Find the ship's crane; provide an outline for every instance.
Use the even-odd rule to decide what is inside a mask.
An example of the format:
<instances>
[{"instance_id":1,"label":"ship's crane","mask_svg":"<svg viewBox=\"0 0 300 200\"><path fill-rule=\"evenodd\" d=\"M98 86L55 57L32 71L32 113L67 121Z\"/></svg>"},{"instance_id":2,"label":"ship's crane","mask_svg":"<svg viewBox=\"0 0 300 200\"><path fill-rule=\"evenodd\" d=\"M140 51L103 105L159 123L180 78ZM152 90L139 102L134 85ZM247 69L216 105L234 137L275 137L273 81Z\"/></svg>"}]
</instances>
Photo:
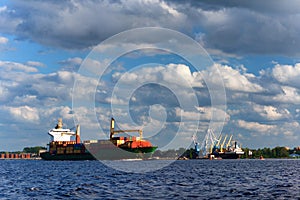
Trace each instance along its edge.
<instances>
[{"instance_id":1,"label":"ship's crane","mask_svg":"<svg viewBox=\"0 0 300 200\"><path fill-rule=\"evenodd\" d=\"M142 141L143 131L139 129L133 130L114 130L115 122L114 118L111 118L110 134L110 139L112 139L114 134L122 133L131 132L138 132L140 137L140 141L141 139Z\"/></svg>"}]
</instances>

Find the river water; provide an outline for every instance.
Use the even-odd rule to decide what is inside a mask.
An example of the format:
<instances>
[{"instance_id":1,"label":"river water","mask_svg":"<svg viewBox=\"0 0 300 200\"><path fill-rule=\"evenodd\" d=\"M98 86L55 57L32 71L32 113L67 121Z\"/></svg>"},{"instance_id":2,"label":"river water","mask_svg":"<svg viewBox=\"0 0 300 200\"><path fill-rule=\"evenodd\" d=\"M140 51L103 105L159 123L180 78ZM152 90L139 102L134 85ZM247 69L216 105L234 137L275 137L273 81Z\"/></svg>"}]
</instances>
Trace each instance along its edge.
<instances>
[{"instance_id":1,"label":"river water","mask_svg":"<svg viewBox=\"0 0 300 200\"><path fill-rule=\"evenodd\" d=\"M269 199L300 199L300 160L198 160L176 161L161 169L145 173L130 173L116 170L105 165L98 161L54 161L32 160L0 160L0 199ZM161 164L162 160L151 160L147 161L110 161L117 165L121 165L125 163L128 168L134 169L140 166L146 167L149 164Z\"/></svg>"}]
</instances>

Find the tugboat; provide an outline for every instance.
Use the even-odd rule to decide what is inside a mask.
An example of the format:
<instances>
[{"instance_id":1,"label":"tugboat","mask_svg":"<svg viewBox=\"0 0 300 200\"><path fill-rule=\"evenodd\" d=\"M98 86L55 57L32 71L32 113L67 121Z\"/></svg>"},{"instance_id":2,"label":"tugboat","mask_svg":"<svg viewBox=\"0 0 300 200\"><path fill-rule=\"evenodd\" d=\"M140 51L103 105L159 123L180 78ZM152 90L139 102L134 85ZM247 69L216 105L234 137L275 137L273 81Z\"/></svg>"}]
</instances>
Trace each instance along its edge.
<instances>
[{"instance_id":1,"label":"tugboat","mask_svg":"<svg viewBox=\"0 0 300 200\"><path fill-rule=\"evenodd\" d=\"M258 158L261 160L265 160L263 156L262 155Z\"/></svg>"},{"instance_id":2,"label":"tugboat","mask_svg":"<svg viewBox=\"0 0 300 200\"><path fill-rule=\"evenodd\" d=\"M50 130L48 133L51 137L51 142L50 140L48 151L44 152L40 154L41 158L48 160L96 160L94 159L103 160L108 160L131 159L141 158L144 159L150 157L157 147L152 145L149 141L142 139L142 130L114 130L115 119L111 118L110 136L110 140L87 140L82 143L80 140L80 126L78 125L75 132L68 129L63 129L62 119L59 119L57 124L55 128ZM123 137L117 137L114 135L121 133L127 133L129 132L139 132L140 136L138 137L133 136ZM71 140L75 137L75 139Z\"/></svg>"}]
</instances>

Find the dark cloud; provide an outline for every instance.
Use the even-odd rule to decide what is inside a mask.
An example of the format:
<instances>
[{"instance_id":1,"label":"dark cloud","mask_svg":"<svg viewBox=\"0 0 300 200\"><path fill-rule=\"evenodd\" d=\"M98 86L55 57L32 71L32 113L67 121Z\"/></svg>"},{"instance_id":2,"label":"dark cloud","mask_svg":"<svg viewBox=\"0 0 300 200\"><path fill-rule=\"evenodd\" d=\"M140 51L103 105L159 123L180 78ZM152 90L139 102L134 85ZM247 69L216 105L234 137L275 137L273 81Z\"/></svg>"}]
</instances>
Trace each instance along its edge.
<instances>
[{"instance_id":1,"label":"dark cloud","mask_svg":"<svg viewBox=\"0 0 300 200\"><path fill-rule=\"evenodd\" d=\"M225 8L239 8L251 10L258 12L267 13L278 13L276 12L285 13L298 13L299 11L297 6L299 5L299 1L297 0L292 0L288 2L290 3L286 3L286 1L280 0L267 0L263 1L257 0L248 1L234 0L203 0L199 1L191 0L182 1L178 0L177 1L171 0L167 0L167 2L171 4L174 3L184 5L188 4L189 6L194 7L200 8L206 10L217 10Z\"/></svg>"},{"instance_id":2,"label":"dark cloud","mask_svg":"<svg viewBox=\"0 0 300 200\"><path fill-rule=\"evenodd\" d=\"M299 13L295 7L299 7L299 2L293 1L288 5L282 1L275 1L274 4L267 1L263 3L255 1L250 2L246 1L191 1L183 3L169 3L181 12L186 14L188 19L195 31L201 33L201 42L207 48L216 49L228 53L241 55L250 54L267 54L288 55L290 56L299 55L298 47L300 43L300 40L297 33L300 31L299 18Z\"/></svg>"},{"instance_id":3,"label":"dark cloud","mask_svg":"<svg viewBox=\"0 0 300 200\"><path fill-rule=\"evenodd\" d=\"M299 5L298 1L291 1L287 3L283 1L211 1L130 1L78 1L65 1L58 3L54 1L12 1L1 13L0 28L2 32L16 35L19 39L28 39L42 44L64 48L86 48L97 44L107 38L122 31L137 27L158 26L174 29L185 33L191 36L202 35L201 40L206 48L219 50L223 52L241 55L248 54L262 54L299 55L300 40L298 36L300 29L298 9Z\"/></svg>"},{"instance_id":4,"label":"dark cloud","mask_svg":"<svg viewBox=\"0 0 300 200\"><path fill-rule=\"evenodd\" d=\"M52 1L29 1L25 3L19 1L15 1L9 5L9 9L15 12L6 12L2 14L7 18L7 22L15 21L14 31L11 27L9 32L16 34L21 39L29 39L46 45L55 46L66 48L84 48L98 44L103 40L111 36L120 32L131 28L149 26L164 26L165 23L176 29L184 22L171 14L157 2L153 3L146 1L135 2L131 1L117 2L119 1L79 1L68 1L63 3L59 3ZM5 32L5 25L2 30Z\"/></svg>"}]
</instances>

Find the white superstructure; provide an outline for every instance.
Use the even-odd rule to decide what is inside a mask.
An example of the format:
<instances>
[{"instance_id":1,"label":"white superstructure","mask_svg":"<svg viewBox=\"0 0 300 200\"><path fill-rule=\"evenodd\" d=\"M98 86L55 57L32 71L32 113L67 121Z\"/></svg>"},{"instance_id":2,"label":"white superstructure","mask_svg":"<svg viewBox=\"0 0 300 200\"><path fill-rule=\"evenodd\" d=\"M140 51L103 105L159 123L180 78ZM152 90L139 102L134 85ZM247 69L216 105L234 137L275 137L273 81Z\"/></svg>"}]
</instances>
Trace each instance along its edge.
<instances>
[{"instance_id":1,"label":"white superstructure","mask_svg":"<svg viewBox=\"0 0 300 200\"><path fill-rule=\"evenodd\" d=\"M48 134L50 135L51 139L51 141L71 141L73 136L76 136L76 132L69 130L71 129L65 129L61 127L63 126L62 119L59 119L57 124L55 128L50 130L49 130Z\"/></svg>"}]
</instances>

